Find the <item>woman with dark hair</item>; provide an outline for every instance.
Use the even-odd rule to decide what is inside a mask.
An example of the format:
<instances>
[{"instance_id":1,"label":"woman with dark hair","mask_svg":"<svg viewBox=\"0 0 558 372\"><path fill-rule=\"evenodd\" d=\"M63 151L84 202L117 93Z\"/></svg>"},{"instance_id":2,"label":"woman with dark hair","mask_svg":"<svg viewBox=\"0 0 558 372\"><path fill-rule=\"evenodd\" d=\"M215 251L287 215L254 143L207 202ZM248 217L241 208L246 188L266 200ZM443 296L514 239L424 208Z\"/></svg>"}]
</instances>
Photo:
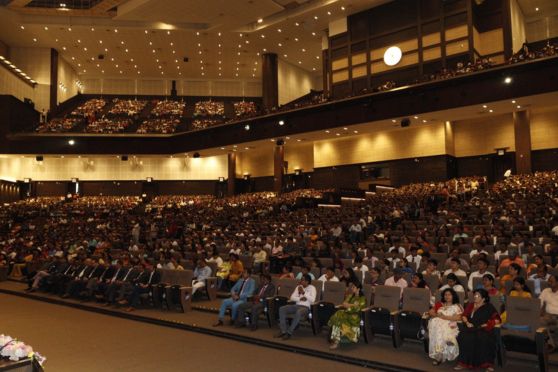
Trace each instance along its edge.
<instances>
[{"instance_id":1,"label":"woman with dark hair","mask_svg":"<svg viewBox=\"0 0 558 372\"><path fill-rule=\"evenodd\" d=\"M489 296L493 296L498 294L498 290L497 289L494 285L494 278L493 276L489 274L485 274L482 278L482 287L478 287L484 289L488 292Z\"/></svg>"},{"instance_id":2,"label":"woman with dark hair","mask_svg":"<svg viewBox=\"0 0 558 372\"><path fill-rule=\"evenodd\" d=\"M349 283L343 304L341 306L341 310L338 311L329 319L328 324L331 328L330 343L330 349L337 349L342 341L357 343L360 335L360 327L361 311L366 305L365 297L362 291L362 286L358 279Z\"/></svg>"},{"instance_id":3,"label":"woman with dark hair","mask_svg":"<svg viewBox=\"0 0 558 372\"><path fill-rule=\"evenodd\" d=\"M429 357L433 359L433 364L438 365L446 361L452 361L456 359L459 354L457 339L459 331L457 323L461 318L463 310L460 304L458 295L453 289L449 288L443 291L441 295L441 301L436 303L429 313L431 318L428 325L429 339Z\"/></svg>"},{"instance_id":4,"label":"woman with dark hair","mask_svg":"<svg viewBox=\"0 0 558 372\"><path fill-rule=\"evenodd\" d=\"M452 289L457 292L465 292L464 288L461 284L458 278L455 274L451 273L446 276L446 278L447 284L446 284L440 288L440 292L448 288Z\"/></svg>"},{"instance_id":5,"label":"woman with dark hair","mask_svg":"<svg viewBox=\"0 0 558 372\"><path fill-rule=\"evenodd\" d=\"M509 265L508 270L508 274L503 275L500 280L500 290L502 294L505 294L506 289L505 288L505 283L508 281L513 281L515 278L520 276L522 270L521 266L516 263L513 263Z\"/></svg>"},{"instance_id":6,"label":"woman with dark hair","mask_svg":"<svg viewBox=\"0 0 558 372\"><path fill-rule=\"evenodd\" d=\"M428 288L427 284L422 274L417 272L412 276L410 288Z\"/></svg>"},{"instance_id":7,"label":"woman with dark hair","mask_svg":"<svg viewBox=\"0 0 558 372\"><path fill-rule=\"evenodd\" d=\"M459 351L458 364L453 370L472 369L477 369L481 368L487 371L493 371L494 360L496 355L496 341L493 329L495 325L500 323L501 321L497 311L489 301L490 297L487 291L483 289L475 289L473 297L473 301L468 304L463 313L462 318L463 323L460 330L457 340L459 345Z\"/></svg>"},{"instance_id":8,"label":"woman with dark hair","mask_svg":"<svg viewBox=\"0 0 558 372\"><path fill-rule=\"evenodd\" d=\"M526 284L524 277L516 277L513 281L512 288L509 293L509 297L513 297L532 298L532 295L530 290ZM501 315L501 322L506 324L507 318L507 313L504 311Z\"/></svg>"},{"instance_id":9,"label":"woman with dark hair","mask_svg":"<svg viewBox=\"0 0 558 372\"><path fill-rule=\"evenodd\" d=\"M355 281L359 281L357 277L352 268L347 268L342 270L340 280L341 282L345 282L346 286L348 287L351 283Z\"/></svg>"}]
</instances>

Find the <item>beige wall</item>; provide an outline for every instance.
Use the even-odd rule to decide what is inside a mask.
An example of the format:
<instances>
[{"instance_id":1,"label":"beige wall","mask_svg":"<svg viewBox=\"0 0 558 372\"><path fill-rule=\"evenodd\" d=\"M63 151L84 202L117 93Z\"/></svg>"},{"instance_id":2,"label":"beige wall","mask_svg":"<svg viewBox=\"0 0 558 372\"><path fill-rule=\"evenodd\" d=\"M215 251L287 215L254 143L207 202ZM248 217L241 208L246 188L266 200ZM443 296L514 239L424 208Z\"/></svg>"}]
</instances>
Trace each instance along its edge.
<instances>
[{"instance_id":1,"label":"beige wall","mask_svg":"<svg viewBox=\"0 0 558 372\"><path fill-rule=\"evenodd\" d=\"M143 157L135 159L131 157L129 161L123 162L118 156L100 157L85 157L79 158L74 156L62 158L58 157L45 157L43 162L37 162L34 157L0 156L0 178L22 180L27 177L36 180L69 180L74 177L84 180L142 180L152 176L155 180L213 180L227 176L227 155L194 159L193 158Z\"/></svg>"},{"instance_id":2,"label":"beige wall","mask_svg":"<svg viewBox=\"0 0 558 372\"><path fill-rule=\"evenodd\" d=\"M37 94L37 90L17 77L12 73L5 68L0 66L0 94L12 95L18 99L23 101L24 98L31 98L35 102L37 102L36 98Z\"/></svg>"},{"instance_id":3,"label":"beige wall","mask_svg":"<svg viewBox=\"0 0 558 372\"><path fill-rule=\"evenodd\" d=\"M523 13L517 1L518 0L510 0L511 23L513 50L514 53L520 50L521 47L526 38L525 21Z\"/></svg>"},{"instance_id":4,"label":"beige wall","mask_svg":"<svg viewBox=\"0 0 558 372\"><path fill-rule=\"evenodd\" d=\"M63 90L59 84L58 88L57 97L58 103L61 103L74 96L78 93L78 86L75 84L78 80L78 76L72 66L66 61L61 57L59 57L58 68L58 82L64 84L66 91Z\"/></svg>"},{"instance_id":5,"label":"beige wall","mask_svg":"<svg viewBox=\"0 0 558 372\"><path fill-rule=\"evenodd\" d=\"M455 143L454 136L453 123L449 121L444 122L445 144L446 154L450 155L455 156Z\"/></svg>"},{"instance_id":6,"label":"beige wall","mask_svg":"<svg viewBox=\"0 0 558 372\"><path fill-rule=\"evenodd\" d=\"M84 84L83 92L89 94L115 94L160 95L169 95L172 85L172 79L146 78L137 79L123 78L103 78L103 79L83 77L82 81ZM186 80L182 79L177 81L177 94L188 96L219 96L256 97L261 96L261 82L258 80L245 80L241 81L223 80L216 81L200 80Z\"/></svg>"},{"instance_id":7,"label":"beige wall","mask_svg":"<svg viewBox=\"0 0 558 372\"><path fill-rule=\"evenodd\" d=\"M288 173L294 173L295 169L301 169L305 172L313 171L314 167L314 149L313 142L290 143L290 140L285 147L285 159L288 163Z\"/></svg>"},{"instance_id":8,"label":"beige wall","mask_svg":"<svg viewBox=\"0 0 558 372\"><path fill-rule=\"evenodd\" d=\"M508 147L508 151L515 151L515 145L513 121L511 113L504 115L500 115L487 117L482 119L455 121L453 127L454 132L455 154L456 157L461 157L478 155L494 153L496 148L501 148Z\"/></svg>"},{"instance_id":9,"label":"beige wall","mask_svg":"<svg viewBox=\"0 0 558 372\"><path fill-rule=\"evenodd\" d=\"M309 93L311 89L321 89L321 85L315 86L318 80L309 72L285 61L279 58L278 67L278 99L280 105L285 104L304 95Z\"/></svg>"},{"instance_id":10,"label":"beige wall","mask_svg":"<svg viewBox=\"0 0 558 372\"><path fill-rule=\"evenodd\" d=\"M253 177L271 176L274 174L273 159L274 144L270 142L269 145L263 146L237 154L237 161L236 170L237 176L241 176L245 174L249 174Z\"/></svg>"},{"instance_id":11,"label":"beige wall","mask_svg":"<svg viewBox=\"0 0 558 372\"><path fill-rule=\"evenodd\" d=\"M525 25L526 31L526 36L528 41L532 42L558 37L558 14L548 16L544 17L533 20L528 20Z\"/></svg>"},{"instance_id":12,"label":"beige wall","mask_svg":"<svg viewBox=\"0 0 558 372\"><path fill-rule=\"evenodd\" d=\"M314 168L345 164L349 164L384 161L394 159L441 155L446 153L445 142L445 131L443 123L439 123L375 133L344 138L320 141L316 141L314 145Z\"/></svg>"},{"instance_id":13,"label":"beige wall","mask_svg":"<svg viewBox=\"0 0 558 372\"><path fill-rule=\"evenodd\" d=\"M1 56L8 57L9 55L9 49L8 45L4 43L4 42L0 40L0 54Z\"/></svg>"},{"instance_id":14,"label":"beige wall","mask_svg":"<svg viewBox=\"0 0 558 372\"><path fill-rule=\"evenodd\" d=\"M532 150L551 149L558 148L558 108L554 107L543 110L533 110L530 115L531 125L531 132Z\"/></svg>"},{"instance_id":15,"label":"beige wall","mask_svg":"<svg viewBox=\"0 0 558 372\"><path fill-rule=\"evenodd\" d=\"M34 90L34 94L31 98L35 103L35 107L39 112L43 109L48 110L50 103L50 48L44 48L12 47L10 50L10 60L23 71L38 83Z\"/></svg>"}]
</instances>

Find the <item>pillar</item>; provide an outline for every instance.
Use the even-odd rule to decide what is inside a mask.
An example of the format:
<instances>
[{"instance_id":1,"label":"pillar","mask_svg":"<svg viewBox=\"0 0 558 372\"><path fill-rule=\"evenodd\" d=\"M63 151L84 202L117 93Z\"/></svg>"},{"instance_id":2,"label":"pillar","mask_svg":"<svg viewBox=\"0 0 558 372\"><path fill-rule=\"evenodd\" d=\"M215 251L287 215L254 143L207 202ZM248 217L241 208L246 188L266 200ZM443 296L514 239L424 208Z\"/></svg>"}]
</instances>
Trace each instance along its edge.
<instances>
[{"instance_id":1,"label":"pillar","mask_svg":"<svg viewBox=\"0 0 558 372\"><path fill-rule=\"evenodd\" d=\"M57 107L58 101L58 61L59 55L56 49L52 48L50 58L50 97L49 108L51 112Z\"/></svg>"},{"instance_id":2,"label":"pillar","mask_svg":"<svg viewBox=\"0 0 558 372\"><path fill-rule=\"evenodd\" d=\"M231 196L235 195L236 171L236 153L232 152L231 151L228 155L228 167L227 190L227 196Z\"/></svg>"},{"instance_id":3,"label":"pillar","mask_svg":"<svg viewBox=\"0 0 558 372\"><path fill-rule=\"evenodd\" d=\"M284 166L284 145L276 145L274 149L274 192L281 194L283 186Z\"/></svg>"},{"instance_id":4,"label":"pillar","mask_svg":"<svg viewBox=\"0 0 558 372\"><path fill-rule=\"evenodd\" d=\"M527 174L532 172L531 155L531 146L530 123L530 115L528 110L524 110L520 111L513 112L513 114L515 145L516 163L516 170L517 174Z\"/></svg>"},{"instance_id":5,"label":"pillar","mask_svg":"<svg viewBox=\"0 0 558 372\"><path fill-rule=\"evenodd\" d=\"M262 55L262 99L264 108L269 109L273 107L278 107L278 58L276 53L266 53Z\"/></svg>"}]
</instances>

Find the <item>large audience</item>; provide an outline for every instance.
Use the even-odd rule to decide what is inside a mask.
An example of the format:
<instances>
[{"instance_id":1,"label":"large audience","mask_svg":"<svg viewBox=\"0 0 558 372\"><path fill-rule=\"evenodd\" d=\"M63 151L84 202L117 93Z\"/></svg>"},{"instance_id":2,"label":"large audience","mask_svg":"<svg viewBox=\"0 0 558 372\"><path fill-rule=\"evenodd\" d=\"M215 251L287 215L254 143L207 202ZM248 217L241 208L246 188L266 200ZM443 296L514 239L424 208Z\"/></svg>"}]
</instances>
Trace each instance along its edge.
<instances>
[{"instance_id":1,"label":"large audience","mask_svg":"<svg viewBox=\"0 0 558 372\"><path fill-rule=\"evenodd\" d=\"M165 134L169 134L174 133L181 122L179 118L167 117L163 117L159 118L151 118L143 121L135 133L144 134L150 133Z\"/></svg>"},{"instance_id":2,"label":"large audience","mask_svg":"<svg viewBox=\"0 0 558 372\"><path fill-rule=\"evenodd\" d=\"M194 117L201 116L224 116L225 112L224 107L224 102L208 100L209 101L202 101L196 102L194 112Z\"/></svg>"},{"instance_id":3,"label":"large audience","mask_svg":"<svg viewBox=\"0 0 558 372\"><path fill-rule=\"evenodd\" d=\"M97 119L88 123L87 127L85 128L85 132L90 133L105 134L109 134L122 133L132 124L132 120L128 118L112 118L102 117L104 118Z\"/></svg>"},{"instance_id":4,"label":"large audience","mask_svg":"<svg viewBox=\"0 0 558 372\"><path fill-rule=\"evenodd\" d=\"M115 115L123 115L127 116L132 117L139 115L143 109L144 109L148 102L146 100L128 99L124 99L114 98L112 102L112 106L109 111L110 114Z\"/></svg>"},{"instance_id":5,"label":"large audience","mask_svg":"<svg viewBox=\"0 0 558 372\"><path fill-rule=\"evenodd\" d=\"M82 119L69 117L64 118L57 118L47 121L49 122L41 123L36 129L36 133L54 133L69 132L76 128L80 124L82 123Z\"/></svg>"},{"instance_id":6,"label":"large audience","mask_svg":"<svg viewBox=\"0 0 558 372\"><path fill-rule=\"evenodd\" d=\"M269 193L244 194L221 199L210 196L160 196L148 201L133 197L79 197L72 201L52 198L29 199L1 207L0 212L0 264L7 267L12 277L27 278L31 290L48 289L65 297L73 296L104 301L115 306L124 305L131 311L139 305L138 296L149 291L156 268L175 269L195 269L193 287L201 288L206 277L217 276L220 288L231 291L232 297L223 301L216 326L223 326L227 307L232 309L232 319L238 327L244 324L243 318L237 319L247 308L259 311L246 297L257 292L250 271L261 273L262 293L274 278L297 278L299 283L291 297L294 304L279 308L279 337L287 340L292 337L298 322L308 314L310 304L317 300L314 279L345 282L348 290L343 309L329 320L331 349L345 342L358 342L360 333L360 314L365 302L362 298L362 286L386 286L428 288L432 293L429 330L430 354L434 364L457 360L456 369L475 367L492 368L495 346L490 332L498 324L506 324L506 310L492 306L492 297L538 297L542 306L542 322L550 328L549 348L553 348L557 337L556 322L558 315L558 215L558 172L544 172L531 175L516 175L491 185L484 178L472 177L434 183L413 184L383 193L368 195L365 199L335 208L305 208L296 203L298 197L323 197L325 190L300 190L280 195ZM78 280L86 272L93 279L109 270L128 273L114 283ZM319 267L325 258L331 266ZM472 332L483 327L486 333ZM482 353L475 347L483 344ZM456 328L456 321L465 326Z\"/></svg>"}]
</instances>

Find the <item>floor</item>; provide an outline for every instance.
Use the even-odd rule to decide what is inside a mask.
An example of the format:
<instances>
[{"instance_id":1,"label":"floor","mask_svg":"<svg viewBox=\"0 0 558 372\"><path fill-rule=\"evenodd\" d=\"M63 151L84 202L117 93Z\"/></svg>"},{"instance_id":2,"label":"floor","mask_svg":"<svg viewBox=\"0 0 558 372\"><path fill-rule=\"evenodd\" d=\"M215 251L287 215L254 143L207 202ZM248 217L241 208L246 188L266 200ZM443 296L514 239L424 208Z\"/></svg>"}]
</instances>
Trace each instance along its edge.
<instances>
[{"instance_id":1,"label":"floor","mask_svg":"<svg viewBox=\"0 0 558 372\"><path fill-rule=\"evenodd\" d=\"M239 329L227 326L216 328L210 327L216 320L215 308L220 302L195 303L195 307L205 307L206 311L192 311L184 314L153 309L140 310L133 313L141 322L124 319L18 297L0 294L0 309L9 309L9 314L18 314L13 317L16 329L10 332L25 340L50 359L55 356L59 360L59 354L50 355L17 332L18 325L25 329L28 323L53 324L54 330L73 331L63 339L85 339L85 343L93 345L95 350L100 347L105 353L115 346L114 342L106 343L107 337L112 338L113 329L118 329L117 339L134 340L131 344L138 348L140 353L154 354L154 358L146 358L145 369L122 369L121 364L117 370L151 370L150 363L155 363L159 360L176 359L173 355L186 353L195 355L200 364L195 364L203 368L207 356L214 367L220 365L222 358L234 360L240 355L239 361L235 361L235 370L250 371L253 366L261 367L267 358L274 360L277 355L283 356L280 362L301 358L297 363L293 363L291 370L305 370L304 363L311 363L312 368L318 365L318 361L323 364L322 371L341 367L350 370L356 366L302 355L300 353L317 351L331 358L352 358L364 361L370 361L417 370L446 371L452 370L453 364L433 367L419 343L410 341L397 350L393 348L389 339L379 336L370 344L361 343L330 352L324 335L314 336L309 328L301 327L290 341L282 341L272 338L277 329L269 329L263 323L257 332L251 332L245 328ZM519 355L519 358L510 358L505 371L533 371L537 369L533 358L527 355ZM9 282L1 282L0 290L7 290L13 293L22 293L24 287L21 283ZM152 336L141 342L142 334L128 334L132 331L144 327L147 334L158 335L154 339L160 347L150 349ZM170 325L177 324L206 334L156 325L146 324L145 320L162 321ZM129 316L121 311L86 303L87 308L105 312L112 315ZM197 350L217 350L222 354L224 350L231 349L231 345L235 345L232 355L220 355L218 360L209 351L209 356ZM122 354L123 361L129 362L128 354L138 352L125 349L120 352L114 352L111 361ZM249 363L243 366L242 361L253 360L252 355L265 356L261 364ZM34 298L61 300L56 296L35 293ZM37 328L30 326L30 335L43 334L42 327ZM18 300L25 302L14 307L4 307L4 302L8 304ZM80 332L86 324L91 324L91 328L84 337ZM294 346L300 348L299 353L280 351ZM80 307L85 306L77 301L65 301ZM188 345L192 343L196 346L192 349L190 345L180 349L177 345ZM119 348L130 345L125 342L116 344ZM178 342L174 335L174 331L182 336ZM236 337L244 343L222 337ZM244 346L253 349L244 351ZM272 365L266 370L275 370ZM45 304L48 310L41 310ZM173 331L167 337L166 331ZM256 346L259 342L266 346ZM162 367L156 367L160 370L167 370ZM3 328L0 332L7 333ZM244 355L251 355L247 359Z\"/></svg>"}]
</instances>

